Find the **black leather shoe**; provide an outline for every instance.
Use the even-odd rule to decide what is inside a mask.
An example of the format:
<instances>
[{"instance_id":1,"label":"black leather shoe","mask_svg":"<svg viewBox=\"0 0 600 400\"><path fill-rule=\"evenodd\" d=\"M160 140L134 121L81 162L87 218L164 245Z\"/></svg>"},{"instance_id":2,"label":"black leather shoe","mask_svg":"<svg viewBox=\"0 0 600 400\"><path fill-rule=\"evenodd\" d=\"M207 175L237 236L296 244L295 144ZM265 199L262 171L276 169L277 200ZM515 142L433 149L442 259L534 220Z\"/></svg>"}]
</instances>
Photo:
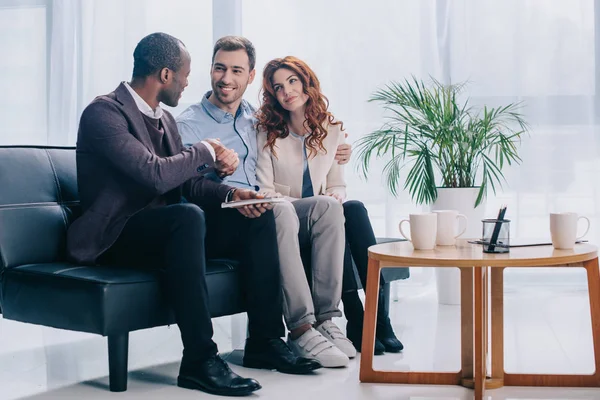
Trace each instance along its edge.
<instances>
[{"instance_id":1,"label":"black leather shoe","mask_svg":"<svg viewBox=\"0 0 600 400\"><path fill-rule=\"evenodd\" d=\"M392 327L388 315L383 318L378 317L377 325L376 330L376 338L381 342L384 347L386 352L397 353L403 350L404 346L396 337Z\"/></svg>"},{"instance_id":2,"label":"black leather shoe","mask_svg":"<svg viewBox=\"0 0 600 400\"><path fill-rule=\"evenodd\" d=\"M248 338L246 341L243 362L244 367L276 370L283 373L294 374L306 374L322 367L319 361L296 356L286 344L280 338L274 339L260 339Z\"/></svg>"},{"instance_id":3,"label":"black leather shoe","mask_svg":"<svg viewBox=\"0 0 600 400\"><path fill-rule=\"evenodd\" d=\"M193 364L188 362L184 359L181 364L177 384L180 387L199 390L212 394L227 396L243 396L248 395L257 390L261 389L261 385L256 380L247 378L243 378L233 372L225 361L217 354L204 361Z\"/></svg>"},{"instance_id":4,"label":"black leather shoe","mask_svg":"<svg viewBox=\"0 0 600 400\"><path fill-rule=\"evenodd\" d=\"M346 328L346 333L347 337L353 344L355 348L358 352L361 352L362 340L362 334L363 326L361 325L348 322ZM384 354L385 348L383 344L376 338L374 348L374 355L380 355Z\"/></svg>"}]
</instances>

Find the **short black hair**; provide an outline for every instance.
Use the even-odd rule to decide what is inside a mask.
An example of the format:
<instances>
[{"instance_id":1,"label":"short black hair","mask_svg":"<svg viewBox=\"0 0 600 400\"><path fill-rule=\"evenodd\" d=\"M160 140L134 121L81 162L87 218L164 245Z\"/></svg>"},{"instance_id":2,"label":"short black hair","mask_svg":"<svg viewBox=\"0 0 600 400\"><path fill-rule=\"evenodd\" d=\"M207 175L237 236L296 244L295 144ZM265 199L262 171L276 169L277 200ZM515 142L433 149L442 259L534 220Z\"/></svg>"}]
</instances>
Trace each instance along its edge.
<instances>
[{"instance_id":1,"label":"short black hair","mask_svg":"<svg viewBox=\"0 0 600 400\"><path fill-rule=\"evenodd\" d=\"M144 78L164 68L168 68L176 72L182 65L182 54L181 47L185 47L182 41L170 35L161 32L157 32L146 36L137 44L133 54L134 59L133 78Z\"/></svg>"},{"instance_id":2,"label":"short black hair","mask_svg":"<svg viewBox=\"0 0 600 400\"><path fill-rule=\"evenodd\" d=\"M255 48L251 42L246 38L239 36L226 36L219 39L215 44L213 50L212 62L214 65L214 61L216 54L219 50L228 51L245 50L247 54L249 59L249 63L250 71L254 69L256 61L256 53Z\"/></svg>"}]
</instances>

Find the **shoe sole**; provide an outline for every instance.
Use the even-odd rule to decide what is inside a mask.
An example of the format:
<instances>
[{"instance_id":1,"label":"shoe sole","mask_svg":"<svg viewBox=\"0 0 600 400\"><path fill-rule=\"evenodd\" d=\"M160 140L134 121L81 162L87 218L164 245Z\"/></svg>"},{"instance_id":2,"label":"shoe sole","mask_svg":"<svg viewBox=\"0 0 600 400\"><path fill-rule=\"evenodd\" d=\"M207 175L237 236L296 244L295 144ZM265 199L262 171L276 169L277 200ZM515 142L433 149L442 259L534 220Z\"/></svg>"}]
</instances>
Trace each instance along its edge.
<instances>
[{"instance_id":1,"label":"shoe sole","mask_svg":"<svg viewBox=\"0 0 600 400\"><path fill-rule=\"evenodd\" d=\"M245 396L249 395L258 390L262 388L262 386L255 387L250 389L236 390L229 389L225 390L217 390L208 388L198 381L192 378L184 377L178 377L177 382L177 386L183 388L188 389L199 390L211 394L225 396Z\"/></svg>"},{"instance_id":2,"label":"shoe sole","mask_svg":"<svg viewBox=\"0 0 600 400\"><path fill-rule=\"evenodd\" d=\"M260 359L244 358L243 361L243 366L249 368L259 369L276 370L279 372L289 374L300 375L307 374L315 370L322 368L322 365L316 365L314 364L306 366L304 369L293 369L295 370L280 369L275 366L270 362L265 361Z\"/></svg>"},{"instance_id":3,"label":"shoe sole","mask_svg":"<svg viewBox=\"0 0 600 400\"><path fill-rule=\"evenodd\" d=\"M351 359L342 351L338 349L342 356L330 356L325 358L311 355L312 354L307 354L294 346L290 346L295 354L300 357L313 360L321 364L322 367L327 368L340 368L347 367Z\"/></svg>"},{"instance_id":4,"label":"shoe sole","mask_svg":"<svg viewBox=\"0 0 600 400\"><path fill-rule=\"evenodd\" d=\"M398 353L402 351L404 349L395 349L397 348L388 349L386 346L385 352L394 353Z\"/></svg>"},{"instance_id":5,"label":"shoe sole","mask_svg":"<svg viewBox=\"0 0 600 400\"><path fill-rule=\"evenodd\" d=\"M326 360L325 362L320 360L318 360L323 366L325 368L334 368L332 369L339 368L344 368L348 366L349 362L339 363L328 363Z\"/></svg>"}]
</instances>

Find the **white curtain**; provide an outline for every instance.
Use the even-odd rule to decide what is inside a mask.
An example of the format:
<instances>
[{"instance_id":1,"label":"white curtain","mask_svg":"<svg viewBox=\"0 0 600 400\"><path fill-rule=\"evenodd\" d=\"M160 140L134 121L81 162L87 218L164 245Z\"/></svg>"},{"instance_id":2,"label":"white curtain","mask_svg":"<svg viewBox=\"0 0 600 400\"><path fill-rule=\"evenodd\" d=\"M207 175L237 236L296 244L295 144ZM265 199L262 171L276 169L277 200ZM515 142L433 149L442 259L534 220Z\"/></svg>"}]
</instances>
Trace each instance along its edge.
<instances>
[{"instance_id":1,"label":"white curtain","mask_svg":"<svg viewBox=\"0 0 600 400\"><path fill-rule=\"evenodd\" d=\"M352 2L351 8L345 0L306 0L301 2L273 0L254 0L243 7L243 33L255 43L258 53L258 76L267 60L292 54L303 59L316 71L334 114L344 122L351 142L382 125L382 109L376 104L366 102L370 94L391 80L402 80L413 75L425 79L431 76L443 82L469 81L466 92L472 104L493 106L523 101L525 118L531 125L531 134L523 139L519 153L524 160L521 165L505 169L506 185L495 195L489 192L485 216L494 217L501 204L508 204L508 216L512 221L510 236L520 238L543 238L549 236L548 213L554 211L576 211L591 218L592 226L587 239L600 244L600 162L598 128L599 113L596 98L597 9L593 0L560 1L510 0L425 0ZM349 195L366 203L377 235L398 236L397 222L412 211L419 210L405 191L396 198L390 196L381 178L381 164L373 163L370 177L365 181L352 170L348 172ZM581 274L567 276L548 274L547 279L564 282ZM259 84L254 84L248 98L258 103Z\"/></svg>"},{"instance_id":2,"label":"white curtain","mask_svg":"<svg viewBox=\"0 0 600 400\"><path fill-rule=\"evenodd\" d=\"M45 1L21 3L13 1L0 0L0 70L2 77L0 83L0 144L30 144L47 143L47 72L47 57L48 51L47 32L49 28Z\"/></svg>"},{"instance_id":3,"label":"white curtain","mask_svg":"<svg viewBox=\"0 0 600 400\"><path fill-rule=\"evenodd\" d=\"M59 145L66 145L73 142L75 137L73 129L77 124L80 101L79 96L81 91L79 85L81 54L80 55L82 32L82 23L81 19L82 5L78 0L63 0L58 2L54 2L51 11L52 19L50 35L50 51L48 113L48 130L47 137L48 143Z\"/></svg>"},{"instance_id":4,"label":"white curtain","mask_svg":"<svg viewBox=\"0 0 600 400\"><path fill-rule=\"evenodd\" d=\"M172 0L167 3L156 0L53 0L0 0L0 66L5 74L0 85L6 95L0 101L0 144L32 144L75 145L78 119L86 105L98 95L110 92L122 81L130 80L133 64L133 51L138 41L147 34L158 31L166 32L182 40L191 53L193 75L178 108L172 111L176 113L199 99L202 93L209 88L209 71L212 47L212 0Z\"/></svg>"},{"instance_id":5,"label":"white curtain","mask_svg":"<svg viewBox=\"0 0 600 400\"><path fill-rule=\"evenodd\" d=\"M500 205L507 203L513 237L535 238L548 236L548 212L572 210L592 218L589 240L600 244L600 215L597 210L600 198L598 121L600 116L596 85L598 9L594 0L380 0L360 1L334 0L219 0L213 11L213 0L172 0L166 3L155 0L0 0L0 67L2 71L0 107L0 144L74 144L80 111L97 95L111 91L119 82L131 78L133 48L144 34L162 30L184 40L193 57L190 84L175 115L209 89L209 69L213 36L238 32L249 38L257 48L257 78L245 97L257 106L263 65L270 59L291 54L306 60L317 72L335 115L344 121L351 142L382 125L382 107L366 101L372 93L388 82L414 76L426 79L431 76L444 82L470 81L466 92L472 104L493 106L521 101L532 132L523 141L520 150L523 164L505 169L506 184L496 195L489 193L485 215L494 217ZM411 211L419 210L405 191L396 198L390 196L381 178L381 163L373 163L369 180L362 179L349 167L349 195L367 204L377 235L397 236L397 222Z\"/></svg>"}]
</instances>

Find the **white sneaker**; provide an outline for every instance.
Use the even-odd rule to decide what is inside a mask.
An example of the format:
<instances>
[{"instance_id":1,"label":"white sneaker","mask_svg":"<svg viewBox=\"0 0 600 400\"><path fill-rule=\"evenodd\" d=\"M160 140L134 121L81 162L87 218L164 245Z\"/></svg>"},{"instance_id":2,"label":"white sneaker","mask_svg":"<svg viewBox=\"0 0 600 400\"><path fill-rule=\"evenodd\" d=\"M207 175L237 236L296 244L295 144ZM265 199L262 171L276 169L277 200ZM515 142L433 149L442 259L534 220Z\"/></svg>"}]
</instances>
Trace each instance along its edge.
<instances>
[{"instance_id":1,"label":"white sneaker","mask_svg":"<svg viewBox=\"0 0 600 400\"><path fill-rule=\"evenodd\" d=\"M312 327L298 338L294 340L288 336L288 345L297 356L314 359L320 362L322 366L328 368L348 366L349 361L348 357L320 333Z\"/></svg>"},{"instance_id":2,"label":"white sneaker","mask_svg":"<svg viewBox=\"0 0 600 400\"><path fill-rule=\"evenodd\" d=\"M319 325L316 329L318 331L344 353L347 357L352 358L356 357L357 352L354 346L350 340L346 337L336 324L331 321L332 320L327 320Z\"/></svg>"}]
</instances>

